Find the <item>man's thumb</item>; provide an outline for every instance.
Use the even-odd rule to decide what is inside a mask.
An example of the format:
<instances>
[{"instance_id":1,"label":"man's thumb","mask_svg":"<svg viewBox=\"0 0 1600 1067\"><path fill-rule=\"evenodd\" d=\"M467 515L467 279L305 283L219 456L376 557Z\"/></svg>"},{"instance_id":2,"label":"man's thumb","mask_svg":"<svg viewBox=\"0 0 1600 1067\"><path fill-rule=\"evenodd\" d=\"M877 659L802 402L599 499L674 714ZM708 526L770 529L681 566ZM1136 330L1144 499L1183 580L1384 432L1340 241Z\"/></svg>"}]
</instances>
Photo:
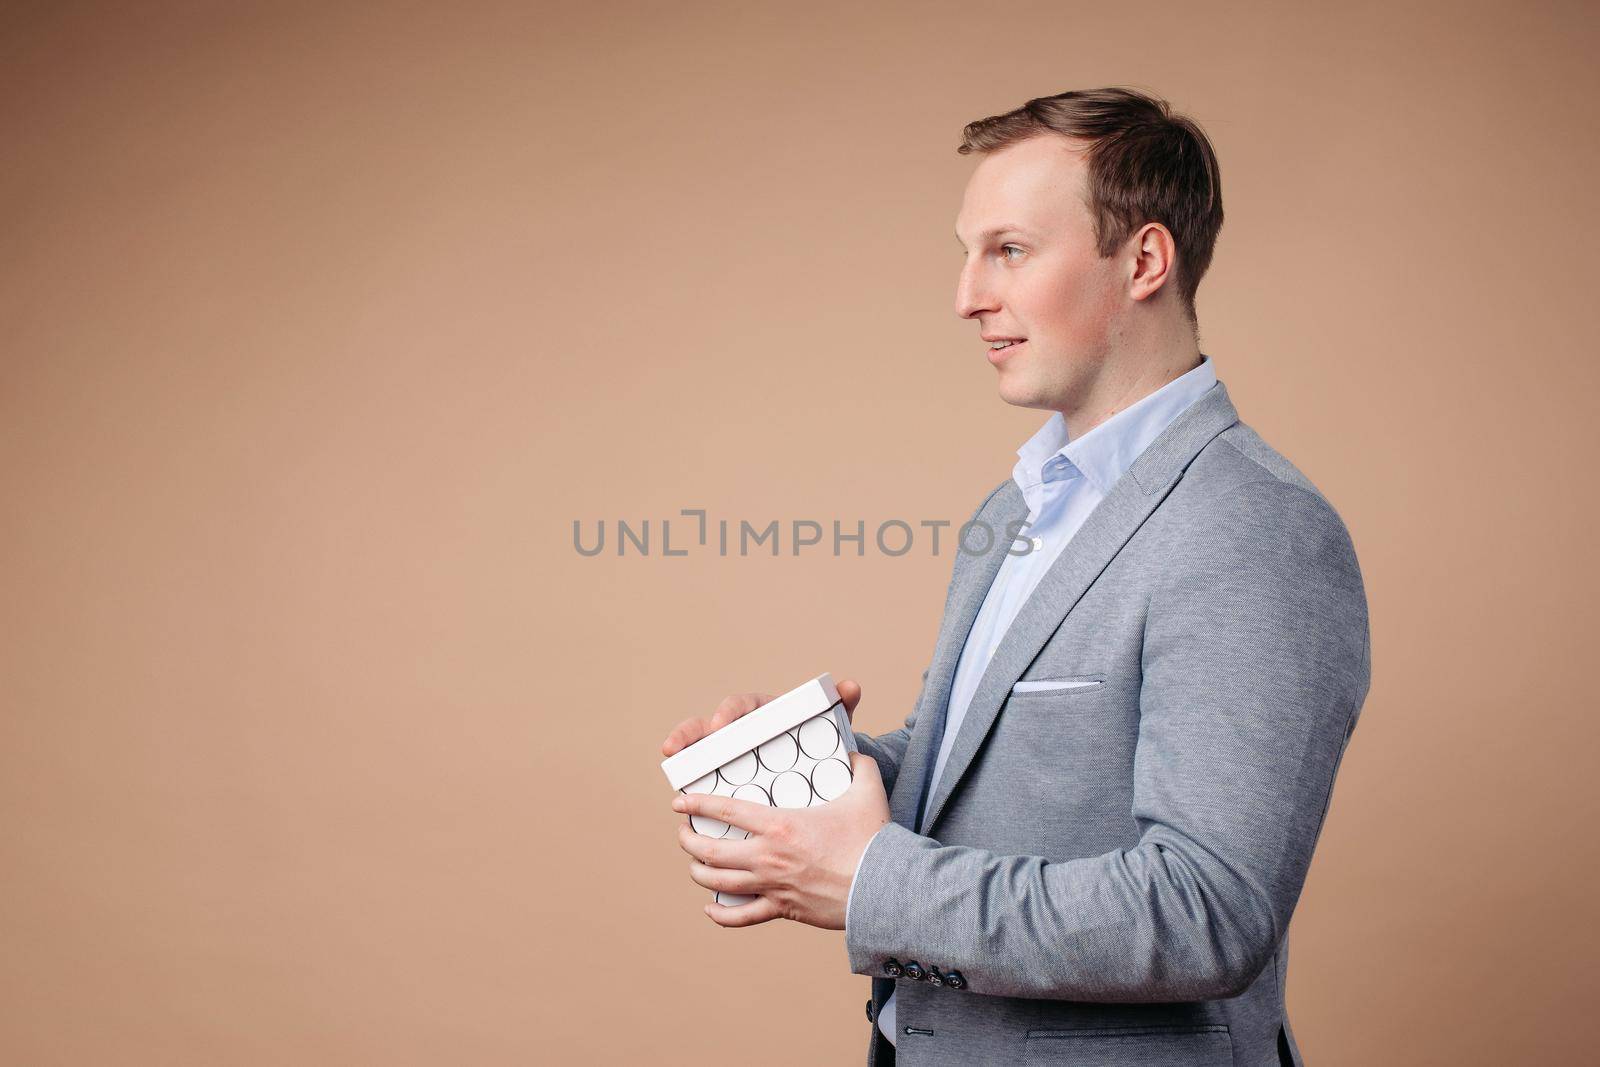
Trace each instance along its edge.
<instances>
[{"instance_id":1,"label":"man's thumb","mask_svg":"<svg viewBox=\"0 0 1600 1067\"><path fill-rule=\"evenodd\" d=\"M861 686L853 680L840 680L835 687L843 703L848 717L853 723L853 712L861 697Z\"/></svg>"},{"instance_id":2,"label":"man's thumb","mask_svg":"<svg viewBox=\"0 0 1600 1067\"><path fill-rule=\"evenodd\" d=\"M875 759L863 752L853 752L850 757L852 776L852 785L859 783L862 775L870 775L871 779L876 780L879 789L882 790L882 783L881 772Z\"/></svg>"}]
</instances>

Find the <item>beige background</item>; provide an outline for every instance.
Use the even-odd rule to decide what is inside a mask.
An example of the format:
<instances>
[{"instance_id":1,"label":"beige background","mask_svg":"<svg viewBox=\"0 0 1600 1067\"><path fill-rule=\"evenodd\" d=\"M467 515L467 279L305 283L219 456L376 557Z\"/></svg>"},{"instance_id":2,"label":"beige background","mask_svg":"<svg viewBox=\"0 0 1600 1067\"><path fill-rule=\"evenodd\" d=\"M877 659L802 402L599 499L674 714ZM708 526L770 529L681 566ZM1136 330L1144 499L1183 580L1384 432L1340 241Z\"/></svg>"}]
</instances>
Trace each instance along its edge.
<instances>
[{"instance_id":1,"label":"beige background","mask_svg":"<svg viewBox=\"0 0 1600 1067\"><path fill-rule=\"evenodd\" d=\"M0 627L0 1001L0 1061L31 1064L700 1063L759 1045L768 1063L860 1062L868 980L849 974L840 934L783 924L726 932L707 920L676 843L657 747L668 726L734 690L787 688L824 669L864 683L859 723L878 733L901 722L930 654L952 559L944 554L730 558L578 556L571 522L653 521L701 506L715 519L964 520L1043 416L1001 404L973 325L953 316L954 216L970 162L952 151L963 123L1066 88L1124 82L1162 91L1203 123L1219 148L1228 218L1200 303L1204 341L1244 418L1318 482L1353 530L1372 606L1375 679L1293 927L1290 1017L1315 1064L1543 1063L1587 1049L1595 939L1592 652L1595 411L1596 25L1589 5L1001 5L106 5L10 4L0 16Z\"/></svg>"}]
</instances>

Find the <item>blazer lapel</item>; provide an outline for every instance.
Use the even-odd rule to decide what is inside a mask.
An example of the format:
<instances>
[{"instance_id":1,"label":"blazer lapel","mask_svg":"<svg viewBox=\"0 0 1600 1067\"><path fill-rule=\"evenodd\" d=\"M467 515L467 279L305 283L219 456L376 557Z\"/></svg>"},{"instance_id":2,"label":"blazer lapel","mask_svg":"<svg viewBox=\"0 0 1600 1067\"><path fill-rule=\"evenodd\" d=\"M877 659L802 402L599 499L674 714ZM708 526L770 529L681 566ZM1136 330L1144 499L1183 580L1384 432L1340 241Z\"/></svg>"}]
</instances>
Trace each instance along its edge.
<instances>
[{"instance_id":1,"label":"blazer lapel","mask_svg":"<svg viewBox=\"0 0 1600 1067\"><path fill-rule=\"evenodd\" d=\"M1090 515L1039 582L1008 629L979 682L923 819L921 833L930 832L986 737L1011 689L1094 581L1170 491L1189 463L1210 440L1237 421L1237 414L1220 381L1179 416L1145 450ZM941 635L938 665L949 659L948 672L941 672L938 698L947 706L954 668L978 610L999 567L1002 551L990 566L969 568L970 580L962 596L963 619L957 644L953 631ZM914 763L925 780L932 768ZM914 793L920 801L925 782ZM1022 496L1011 483L1017 501Z\"/></svg>"}]
</instances>

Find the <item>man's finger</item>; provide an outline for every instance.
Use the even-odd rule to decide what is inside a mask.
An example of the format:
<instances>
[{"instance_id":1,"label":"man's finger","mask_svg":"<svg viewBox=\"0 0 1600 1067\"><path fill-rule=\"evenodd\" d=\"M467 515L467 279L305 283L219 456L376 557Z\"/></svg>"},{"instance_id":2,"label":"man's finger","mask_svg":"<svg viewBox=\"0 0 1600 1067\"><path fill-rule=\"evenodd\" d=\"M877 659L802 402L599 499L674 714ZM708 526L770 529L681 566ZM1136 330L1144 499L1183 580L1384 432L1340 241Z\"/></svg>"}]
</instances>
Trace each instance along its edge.
<instances>
[{"instance_id":1,"label":"man's finger","mask_svg":"<svg viewBox=\"0 0 1600 1067\"><path fill-rule=\"evenodd\" d=\"M662 744L663 756L671 756L775 698L771 695L755 693L729 695L721 702L709 718L701 717L686 719L671 732Z\"/></svg>"},{"instance_id":2,"label":"man's finger","mask_svg":"<svg viewBox=\"0 0 1600 1067\"><path fill-rule=\"evenodd\" d=\"M692 815L703 815L755 833L765 832L779 816L775 809L752 802L711 794L678 794L672 801L673 810Z\"/></svg>"},{"instance_id":3,"label":"man's finger","mask_svg":"<svg viewBox=\"0 0 1600 1067\"><path fill-rule=\"evenodd\" d=\"M712 730L704 719L692 718L683 721L671 732L662 744L663 756L671 756L704 737Z\"/></svg>"},{"instance_id":4,"label":"man's finger","mask_svg":"<svg viewBox=\"0 0 1600 1067\"><path fill-rule=\"evenodd\" d=\"M731 695L725 698L715 711L710 720L710 726L713 731L745 715L773 699L766 694L746 693Z\"/></svg>"},{"instance_id":5,"label":"man's finger","mask_svg":"<svg viewBox=\"0 0 1600 1067\"><path fill-rule=\"evenodd\" d=\"M755 875L747 871L726 869L709 866L692 860L689 864L689 874L692 881L705 888L717 891L750 895L757 895L763 886Z\"/></svg>"},{"instance_id":6,"label":"man's finger","mask_svg":"<svg viewBox=\"0 0 1600 1067\"><path fill-rule=\"evenodd\" d=\"M731 907L714 902L705 906L706 915L723 927L745 927L769 921L781 916L777 905L765 897L760 897L752 903Z\"/></svg>"},{"instance_id":7,"label":"man's finger","mask_svg":"<svg viewBox=\"0 0 1600 1067\"><path fill-rule=\"evenodd\" d=\"M756 858L757 846L742 838L714 838L697 832L685 821L679 824L678 834L680 847L692 857L709 866L725 869L750 869Z\"/></svg>"}]
</instances>

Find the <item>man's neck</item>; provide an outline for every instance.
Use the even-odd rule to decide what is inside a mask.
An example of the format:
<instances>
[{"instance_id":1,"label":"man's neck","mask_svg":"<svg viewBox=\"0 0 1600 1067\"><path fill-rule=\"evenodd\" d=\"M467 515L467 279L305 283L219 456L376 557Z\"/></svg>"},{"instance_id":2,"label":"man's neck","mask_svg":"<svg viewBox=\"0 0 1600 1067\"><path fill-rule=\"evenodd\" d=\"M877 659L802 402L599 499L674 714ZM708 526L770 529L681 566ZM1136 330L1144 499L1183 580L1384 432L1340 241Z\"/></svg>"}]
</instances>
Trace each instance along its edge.
<instances>
[{"instance_id":1,"label":"man's neck","mask_svg":"<svg viewBox=\"0 0 1600 1067\"><path fill-rule=\"evenodd\" d=\"M1077 440L1102 423L1201 364L1203 358L1196 339L1190 336L1185 343L1167 347L1157 353L1127 351L1108 358L1090 396L1076 410L1061 411L1067 427L1069 440Z\"/></svg>"}]
</instances>

